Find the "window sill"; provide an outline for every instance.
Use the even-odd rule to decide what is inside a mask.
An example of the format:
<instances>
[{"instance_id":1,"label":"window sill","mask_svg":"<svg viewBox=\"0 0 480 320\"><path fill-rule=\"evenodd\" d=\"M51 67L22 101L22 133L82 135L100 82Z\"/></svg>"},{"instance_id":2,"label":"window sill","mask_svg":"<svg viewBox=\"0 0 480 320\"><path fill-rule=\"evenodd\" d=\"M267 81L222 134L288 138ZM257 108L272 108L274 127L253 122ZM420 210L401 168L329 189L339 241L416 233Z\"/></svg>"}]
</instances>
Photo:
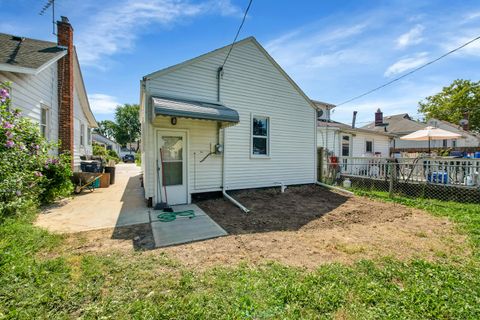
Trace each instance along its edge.
<instances>
[{"instance_id":1,"label":"window sill","mask_svg":"<svg viewBox=\"0 0 480 320\"><path fill-rule=\"evenodd\" d=\"M269 159L271 158L270 155L255 155L251 154L250 157L252 159Z\"/></svg>"}]
</instances>

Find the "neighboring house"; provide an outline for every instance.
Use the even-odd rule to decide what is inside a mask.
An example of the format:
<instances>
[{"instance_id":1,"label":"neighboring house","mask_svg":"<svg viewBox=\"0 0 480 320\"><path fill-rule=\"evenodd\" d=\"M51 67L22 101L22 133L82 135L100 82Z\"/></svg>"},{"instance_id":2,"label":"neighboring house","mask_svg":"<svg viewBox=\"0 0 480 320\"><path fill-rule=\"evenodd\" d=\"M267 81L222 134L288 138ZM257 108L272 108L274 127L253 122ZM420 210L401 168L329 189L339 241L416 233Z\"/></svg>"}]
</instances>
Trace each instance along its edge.
<instances>
[{"instance_id":1,"label":"neighboring house","mask_svg":"<svg viewBox=\"0 0 480 320\"><path fill-rule=\"evenodd\" d=\"M115 141L103 135L93 132L92 137L93 143L95 143L103 147L108 150L112 150L116 152L118 156L119 155L120 155L121 146Z\"/></svg>"},{"instance_id":2,"label":"neighboring house","mask_svg":"<svg viewBox=\"0 0 480 320\"><path fill-rule=\"evenodd\" d=\"M461 134L461 138L453 140L431 140L431 148L444 148L467 147L476 147L480 146L480 140L478 136L471 132L463 129L459 126L443 121L435 119L431 119L426 123L414 120L406 113L383 117L383 113L379 109L375 115L375 121L363 127L365 129L393 134L396 136L391 146L396 149L411 149L428 148L428 141L417 141L401 140L400 137L422 129L428 126L438 127L445 130Z\"/></svg>"},{"instance_id":3,"label":"neighboring house","mask_svg":"<svg viewBox=\"0 0 480 320\"><path fill-rule=\"evenodd\" d=\"M317 116L318 120L317 135L317 146L322 147L328 151L329 155L353 157L371 157L373 156L390 157L390 145L394 135L388 133L353 127L349 125L334 121L330 119L330 110L334 108L334 105L318 101L312 100L319 109Z\"/></svg>"},{"instance_id":4,"label":"neighboring house","mask_svg":"<svg viewBox=\"0 0 480 320\"><path fill-rule=\"evenodd\" d=\"M47 140L54 142L61 141L59 150L54 150L54 153L65 152L72 154L72 167L78 171L81 155L92 154L91 139L91 129L98 126L90 108L78 60L73 43L73 29L67 18L63 17L61 21L57 22L58 43L21 37L0 33L0 81L12 81L11 97L12 101L12 107L20 109L23 115L38 123L42 134Z\"/></svg>"},{"instance_id":5,"label":"neighboring house","mask_svg":"<svg viewBox=\"0 0 480 320\"><path fill-rule=\"evenodd\" d=\"M141 83L141 106L142 142L141 151L144 176L145 196L155 203L166 200L161 181L166 185L169 204L190 203L192 194L213 191L223 191L226 198L231 199L226 190L315 183L316 179L316 107L303 92L254 38L250 37L235 44L226 64L221 68L230 46L226 46L198 57L145 76ZM160 172L162 157L166 171Z\"/></svg>"},{"instance_id":6,"label":"neighboring house","mask_svg":"<svg viewBox=\"0 0 480 320\"><path fill-rule=\"evenodd\" d=\"M462 135L462 138L455 140L443 140L437 143L438 146L441 142L441 147L445 148L466 147L480 147L480 135L474 133L468 130L465 130L462 126L458 125L445 121L431 118L433 119L428 120L427 123L428 126L432 126Z\"/></svg>"}]
</instances>

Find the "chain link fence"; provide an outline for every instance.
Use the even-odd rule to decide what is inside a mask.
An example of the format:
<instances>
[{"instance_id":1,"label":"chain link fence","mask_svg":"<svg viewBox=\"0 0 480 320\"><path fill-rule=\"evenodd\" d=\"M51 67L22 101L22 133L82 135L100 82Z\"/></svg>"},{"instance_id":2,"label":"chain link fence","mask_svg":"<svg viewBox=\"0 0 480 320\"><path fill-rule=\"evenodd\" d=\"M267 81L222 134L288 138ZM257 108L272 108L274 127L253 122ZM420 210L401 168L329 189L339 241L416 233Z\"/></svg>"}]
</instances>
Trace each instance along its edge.
<instances>
[{"instance_id":1,"label":"chain link fence","mask_svg":"<svg viewBox=\"0 0 480 320\"><path fill-rule=\"evenodd\" d=\"M342 187L348 189L358 189L370 191L381 191L388 192L392 198L397 195L415 198L429 198L447 201L453 201L471 203L480 203L480 159L452 158L410 158L348 157L322 157L320 174L322 183Z\"/></svg>"}]
</instances>

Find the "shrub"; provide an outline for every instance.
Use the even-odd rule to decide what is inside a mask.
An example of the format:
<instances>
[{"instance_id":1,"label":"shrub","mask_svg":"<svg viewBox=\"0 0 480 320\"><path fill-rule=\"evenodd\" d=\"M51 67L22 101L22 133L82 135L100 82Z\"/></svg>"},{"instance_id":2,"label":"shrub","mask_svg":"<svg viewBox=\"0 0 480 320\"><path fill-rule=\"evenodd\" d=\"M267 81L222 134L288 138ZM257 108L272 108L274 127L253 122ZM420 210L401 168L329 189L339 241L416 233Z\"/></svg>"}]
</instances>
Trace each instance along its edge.
<instances>
[{"instance_id":1,"label":"shrub","mask_svg":"<svg viewBox=\"0 0 480 320\"><path fill-rule=\"evenodd\" d=\"M49 203L55 201L56 199L68 196L73 192L74 187L71 178L73 174L70 164L71 156L67 154L63 154L58 158L51 158L47 159L41 171L45 179L42 180L41 184L43 191L40 196L40 201L43 203Z\"/></svg>"},{"instance_id":2,"label":"shrub","mask_svg":"<svg viewBox=\"0 0 480 320\"><path fill-rule=\"evenodd\" d=\"M109 160L113 160L116 163L120 162L120 159L116 152L113 150L108 150L104 147L98 144L94 143L93 144L93 155L102 157L108 162Z\"/></svg>"},{"instance_id":3,"label":"shrub","mask_svg":"<svg viewBox=\"0 0 480 320\"><path fill-rule=\"evenodd\" d=\"M30 211L43 201L51 201L56 195L65 194L70 179L62 180L52 173L55 169L51 166L58 166L64 171L63 159L53 160L49 154L54 145L48 143L41 135L37 124L22 116L19 110L11 110L10 106L9 83L0 83L0 218L8 216L17 215ZM53 164L48 164L49 160ZM65 176L69 173L65 171Z\"/></svg>"}]
</instances>

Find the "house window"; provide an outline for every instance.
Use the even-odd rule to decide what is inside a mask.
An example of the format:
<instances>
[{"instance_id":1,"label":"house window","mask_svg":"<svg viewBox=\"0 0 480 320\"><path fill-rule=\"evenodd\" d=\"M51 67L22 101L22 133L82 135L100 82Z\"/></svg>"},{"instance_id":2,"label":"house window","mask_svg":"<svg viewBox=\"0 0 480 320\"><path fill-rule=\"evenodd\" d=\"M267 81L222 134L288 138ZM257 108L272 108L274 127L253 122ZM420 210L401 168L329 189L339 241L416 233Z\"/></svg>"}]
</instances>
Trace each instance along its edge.
<instances>
[{"instance_id":1,"label":"house window","mask_svg":"<svg viewBox=\"0 0 480 320\"><path fill-rule=\"evenodd\" d=\"M367 153L373 153L373 141L369 140L371 141L367 140L365 145L365 149Z\"/></svg>"},{"instance_id":2,"label":"house window","mask_svg":"<svg viewBox=\"0 0 480 320\"><path fill-rule=\"evenodd\" d=\"M447 146L447 141L445 138L443 141L443 148L446 148Z\"/></svg>"},{"instance_id":3,"label":"house window","mask_svg":"<svg viewBox=\"0 0 480 320\"><path fill-rule=\"evenodd\" d=\"M42 105L41 106L40 125L40 130L42 137L46 138L47 140L49 137L49 110L48 106Z\"/></svg>"},{"instance_id":4,"label":"house window","mask_svg":"<svg viewBox=\"0 0 480 320\"><path fill-rule=\"evenodd\" d=\"M270 122L268 117L252 116L252 155L257 156L269 156L269 130Z\"/></svg>"},{"instance_id":5,"label":"house window","mask_svg":"<svg viewBox=\"0 0 480 320\"><path fill-rule=\"evenodd\" d=\"M457 147L457 141L455 140L452 141L452 146L453 148Z\"/></svg>"},{"instance_id":6,"label":"house window","mask_svg":"<svg viewBox=\"0 0 480 320\"><path fill-rule=\"evenodd\" d=\"M80 146L84 146L85 144L85 136L84 138L85 130L85 126L86 125L82 124L80 126Z\"/></svg>"},{"instance_id":7,"label":"house window","mask_svg":"<svg viewBox=\"0 0 480 320\"><path fill-rule=\"evenodd\" d=\"M92 140L91 133L91 128L88 127L87 130L87 144L90 145L92 143L91 138Z\"/></svg>"},{"instance_id":8,"label":"house window","mask_svg":"<svg viewBox=\"0 0 480 320\"><path fill-rule=\"evenodd\" d=\"M345 157L349 157L350 155L350 136L344 135L346 136L342 136L342 144L341 142L342 150L342 156Z\"/></svg>"}]
</instances>

